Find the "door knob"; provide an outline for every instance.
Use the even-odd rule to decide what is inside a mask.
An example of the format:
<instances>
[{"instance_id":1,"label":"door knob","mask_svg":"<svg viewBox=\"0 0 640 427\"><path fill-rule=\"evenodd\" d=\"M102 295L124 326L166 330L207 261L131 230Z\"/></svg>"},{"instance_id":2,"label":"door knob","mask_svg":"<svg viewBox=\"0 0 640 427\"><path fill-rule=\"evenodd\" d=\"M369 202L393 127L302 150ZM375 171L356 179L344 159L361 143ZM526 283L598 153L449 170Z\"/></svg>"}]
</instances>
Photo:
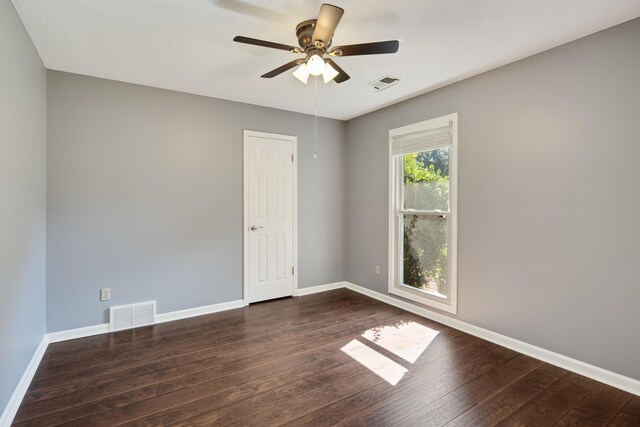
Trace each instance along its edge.
<instances>
[{"instance_id":1,"label":"door knob","mask_svg":"<svg viewBox=\"0 0 640 427\"><path fill-rule=\"evenodd\" d=\"M250 230L254 231L260 229L264 228L262 227L264 226L260 226L252 225L250 228Z\"/></svg>"}]
</instances>

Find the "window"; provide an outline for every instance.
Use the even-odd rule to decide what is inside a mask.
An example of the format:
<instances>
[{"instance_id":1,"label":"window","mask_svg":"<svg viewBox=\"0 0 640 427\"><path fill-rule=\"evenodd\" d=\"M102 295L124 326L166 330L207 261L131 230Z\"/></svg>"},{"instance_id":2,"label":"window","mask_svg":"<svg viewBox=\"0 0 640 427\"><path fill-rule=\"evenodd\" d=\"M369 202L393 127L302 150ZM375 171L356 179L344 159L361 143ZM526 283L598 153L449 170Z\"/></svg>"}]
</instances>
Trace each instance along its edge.
<instances>
[{"instance_id":1,"label":"window","mask_svg":"<svg viewBox=\"0 0 640 427\"><path fill-rule=\"evenodd\" d=\"M457 206L457 113L439 118L414 124L390 131L389 166L390 172L389 267L389 292L455 314L457 310L456 268Z\"/></svg>"}]
</instances>

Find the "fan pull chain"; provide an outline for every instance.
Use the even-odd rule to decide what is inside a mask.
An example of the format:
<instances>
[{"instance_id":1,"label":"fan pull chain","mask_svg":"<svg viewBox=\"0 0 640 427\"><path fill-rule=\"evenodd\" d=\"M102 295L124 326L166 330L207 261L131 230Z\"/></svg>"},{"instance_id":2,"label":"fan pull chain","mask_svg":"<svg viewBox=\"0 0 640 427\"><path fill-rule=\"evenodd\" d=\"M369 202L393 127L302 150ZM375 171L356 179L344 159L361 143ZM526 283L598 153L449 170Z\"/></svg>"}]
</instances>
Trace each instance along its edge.
<instances>
[{"instance_id":1,"label":"fan pull chain","mask_svg":"<svg viewBox=\"0 0 640 427\"><path fill-rule=\"evenodd\" d=\"M314 159L318 159L317 148L317 83L318 77L314 77Z\"/></svg>"}]
</instances>

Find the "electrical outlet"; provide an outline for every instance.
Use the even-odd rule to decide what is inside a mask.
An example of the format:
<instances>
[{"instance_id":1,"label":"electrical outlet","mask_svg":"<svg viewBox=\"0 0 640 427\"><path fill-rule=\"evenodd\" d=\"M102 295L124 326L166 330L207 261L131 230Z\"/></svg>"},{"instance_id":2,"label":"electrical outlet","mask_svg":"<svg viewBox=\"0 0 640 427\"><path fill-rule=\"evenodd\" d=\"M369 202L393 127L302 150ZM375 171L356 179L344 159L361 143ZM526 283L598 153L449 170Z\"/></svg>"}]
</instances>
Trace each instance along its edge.
<instances>
[{"instance_id":1,"label":"electrical outlet","mask_svg":"<svg viewBox=\"0 0 640 427\"><path fill-rule=\"evenodd\" d=\"M379 276L380 274L380 267L381 266L377 265L375 267L375 274Z\"/></svg>"},{"instance_id":2,"label":"electrical outlet","mask_svg":"<svg viewBox=\"0 0 640 427\"><path fill-rule=\"evenodd\" d=\"M100 290L100 299L101 301L105 301L110 300L110 288L104 288Z\"/></svg>"}]
</instances>

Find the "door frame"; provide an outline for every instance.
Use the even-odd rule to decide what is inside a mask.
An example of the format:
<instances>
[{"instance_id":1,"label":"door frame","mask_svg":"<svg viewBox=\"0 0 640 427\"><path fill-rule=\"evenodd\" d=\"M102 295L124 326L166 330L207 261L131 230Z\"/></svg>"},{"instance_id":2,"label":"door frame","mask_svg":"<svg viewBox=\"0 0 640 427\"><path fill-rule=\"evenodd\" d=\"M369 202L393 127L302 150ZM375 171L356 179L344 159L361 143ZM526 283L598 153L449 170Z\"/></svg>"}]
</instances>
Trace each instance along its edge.
<instances>
[{"instance_id":1,"label":"door frame","mask_svg":"<svg viewBox=\"0 0 640 427\"><path fill-rule=\"evenodd\" d=\"M261 138L270 138L291 141L293 157L292 192L293 246L293 297L298 296L298 229L297 184L298 172L297 163L298 159L297 152L297 136L262 132L249 130L244 130L243 133L243 300L245 306L249 305L249 261L248 244L249 234L248 189L249 185L248 174L249 172L247 150L248 138L251 136Z\"/></svg>"}]
</instances>

